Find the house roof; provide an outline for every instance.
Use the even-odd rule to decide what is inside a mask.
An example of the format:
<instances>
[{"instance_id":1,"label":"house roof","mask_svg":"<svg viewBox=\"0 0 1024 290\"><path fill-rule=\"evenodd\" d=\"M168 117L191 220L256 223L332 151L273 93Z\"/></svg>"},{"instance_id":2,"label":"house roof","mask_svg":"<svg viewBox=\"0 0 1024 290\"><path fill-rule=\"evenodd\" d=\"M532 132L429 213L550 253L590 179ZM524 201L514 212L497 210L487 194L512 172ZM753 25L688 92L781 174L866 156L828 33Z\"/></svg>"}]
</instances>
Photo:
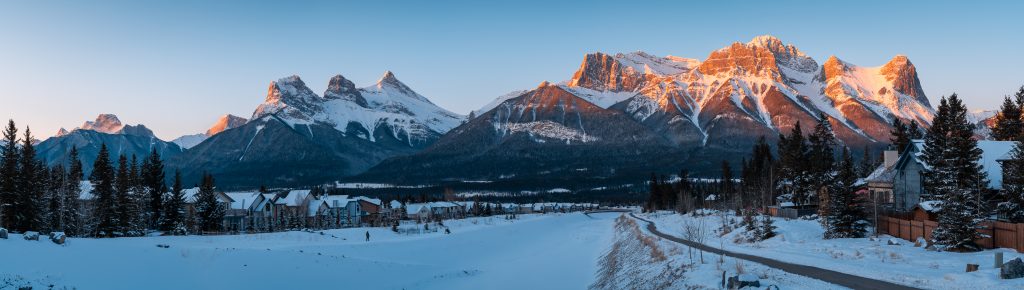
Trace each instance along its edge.
<instances>
[{"instance_id":1,"label":"house roof","mask_svg":"<svg viewBox=\"0 0 1024 290\"><path fill-rule=\"evenodd\" d=\"M225 192L224 194L233 199L230 205L230 209L247 209L255 202L260 195L260 192L248 191L242 192Z\"/></svg>"},{"instance_id":2,"label":"house roof","mask_svg":"<svg viewBox=\"0 0 1024 290\"><path fill-rule=\"evenodd\" d=\"M352 197L348 195L329 195L320 197L327 202L328 206L334 208L345 207L351 202L355 202L359 200L358 198Z\"/></svg>"},{"instance_id":3,"label":"house roof","mask_svg":"<svg viewBox=\"0 0 1024 290\"><path fill-rule=\"evenodd\" d=\"M382 201L379 199L375 198L371 198L363 196L358 196L354 198L356 199L368 202L372 204L378 205L378 206L382 204Z\"/></svg>"},{"instance_id":4,"label":"house roof","mask_svg":"<svg viewBox=\"0 0 1024 290\"><path fill-rule=\"evenodd\" d=\"M327 207L331 207L330 206L325 200L316 199L318 200L311 201L308 207L307 208L307 216L311 217L316 216L319 211L320 207L326 205Z\"/></svg>"},{"instance_id":5,"label":"house roof","mask_svg":"<svg viewBox=\"0 0 1024 290\"><path fill-rule=\"evenodd\" d=\"M306 196L310 194L310 190L291 190L284 195L278 197L275 201L275 205L281 205L294 207L301 206Z\"/></svg>"}]
</instances>

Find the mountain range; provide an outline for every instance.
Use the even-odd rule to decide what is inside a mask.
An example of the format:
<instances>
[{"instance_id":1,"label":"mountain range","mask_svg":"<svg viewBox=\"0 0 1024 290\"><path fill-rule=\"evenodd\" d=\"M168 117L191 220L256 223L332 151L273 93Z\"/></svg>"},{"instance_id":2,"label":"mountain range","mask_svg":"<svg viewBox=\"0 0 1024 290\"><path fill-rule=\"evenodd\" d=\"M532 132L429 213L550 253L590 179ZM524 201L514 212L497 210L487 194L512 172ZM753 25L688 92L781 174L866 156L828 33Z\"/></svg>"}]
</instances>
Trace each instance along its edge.
<instances>
[{"instance_id":1,"label":"mountain range","mask_svg":"<svg viewBox=\"0 0 1024 290\"><path fill-rule=\"evenodd\" d=\"M448 133L436 144L417 154L387 160L362 176L376 180L396 179L401 181L418 182L447 178L492 179L532 172L551 176L572 175L607 178L622 174L622 167L646 172L684 167L706 174L716 171L722 159L738 164L760 136L774 144L780 133L789 133L798 121L807 134L822 117L832 125L841 145L853 147L878 146L888 142L892 121L897 118L927 127L935 113L923 91L914 66L906 56L898 55L879 67L861 67L831 56L822 65L796 48L770 36L760 36L746 43L736 43L712 52L703 60L671 56L659 57L640 52L612 55L598 52L585 55L579 68L570 79L556 85L547 83L529 91L503 96L481 109L478 117ZM629 136L597 134L616 129L629 130ZM602 160L624 160L625 164ZM511 161L532 161L513 165ZM418 166L432 169L417 171Z\"/></svg>"},{"instance_id":2,"label":"mountain range","mask_svg":"<svg viewBox=\"0 0 1024 290\"><path fill-rule=\"evenodd\" d=\"M142 125L124 125L114 114L101 114L93 121L87 121L81 126L70 131L62 128L54 136L43 141L36 145L38 156L50 166L66 163L68 155L72 147L77 147L86 177L91 173L93 164L98 155L101 145L105 144L108 148L112 161L116 162L116 158L123 154L129 158L133 155L140 159L148 156L154 149L165 158L172 158L184 152L182 148L175 144L161 140L155 136L151 130Z\"/></svg>"},{"instance_id":3,"label":"mountain range","mask_svg":"<svg viewBox=\"0 0 1024 290\"><path fill-rule=\"evenodd\" d=\"M807 134L820 119L831 123L841 145L855 148L884 146L888 141L892 122L897 119L927 127L935 113L922 88L915 65L905 56L899 55L876 67L857 66L832 55L821 64L794 46L771 36L759 36L746 43L737 42L712 52L703 59L651 55L643 52L611 54L597 52L584 55L580 66L569 79L557 83L543 82L532 89L518 90L499 97L467 117L442 109L387 72L374 84L361 88L339 74L331 78L324 94L313 93L297 75L271 82L266 96L249 119L225 115L207 132L178 138L171 144L181 152L165 156L171 168L181 168L188 179L205 172L213 173L221 184L239 186L280 185L305 185L341 179L413 183L452 180L561 178L568 176L605 179L626 176L634 178L656 171L673 171L686 167L699 174L714 174L722 160L739 163L761 136L773 145L781 133L789 133L798 121ZM120 136L147 136L158 141L145 126L124 126L104 116L58 138L84 131Z\"/></svg>"}]
</instances>

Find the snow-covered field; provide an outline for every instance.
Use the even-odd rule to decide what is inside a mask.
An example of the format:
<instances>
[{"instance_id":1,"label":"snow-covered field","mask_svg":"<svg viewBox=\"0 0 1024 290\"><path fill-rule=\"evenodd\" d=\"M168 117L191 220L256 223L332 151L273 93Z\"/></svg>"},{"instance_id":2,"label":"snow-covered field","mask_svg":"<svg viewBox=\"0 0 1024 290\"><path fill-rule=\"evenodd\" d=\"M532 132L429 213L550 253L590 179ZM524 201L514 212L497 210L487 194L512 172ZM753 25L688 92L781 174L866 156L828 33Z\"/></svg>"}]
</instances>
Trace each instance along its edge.
<instances>
[{"instance_id":1,"label":"snow-covered field","mask_svg":"<svg viewBox=\"0 0 1024 290\"><path fill-rule=\"evenodd\" d=\"M452 232L447 236L443 231L419 235L402 235L391 232L389 228L362 228L331 230L320 232L293 232L224 236L153 237L104 239L69 239L64 247L47 241L26 241L18 234L0 242L0 289L7 281L15 286L30 284L42 289L50 285L83 289L482 289L584 289L593 282L598 259L607 249L613 233L613 221L619 213L571 214L522 215L519 220L510 221L497 217L446 221ZM367 229L372 241L364 241Z\"/></svg>"},{"instance_id":2,"label":"snow-covered field","mask_svg":"<svg viewBox=\"0 0 1024 290\"><path fill-rule=\"evenodd\" d=\"M704 243L717 247L721 246L730 251L761 256L788 262L813 266L870 278L927 289L1024 289L1024 279L1006 280L999 279L999 269L994 268L994 253L1004 252L1004 262L1024 256L1011 249L998 249L972 253L937 252L914 246L914 242L884 236L874 240L868 238L823 240L823 230L817 221L801 220L787 220L774 218L778 236L765 241L754 243L736 243L734 238L745 230L741 227L721 237L714 235ZM655 221L660 231L682 237L684 220L694 220L694 216L669 213L644 214L643 216ZM717 228L722 224L718 215L703 216L708 227ZM968 263L981 265L979 271L966 273L965 268ZM889 239L898 241L899 245L889 245ZM742 217L729 217L739 223Z\"/></svg>"}]
</instances>

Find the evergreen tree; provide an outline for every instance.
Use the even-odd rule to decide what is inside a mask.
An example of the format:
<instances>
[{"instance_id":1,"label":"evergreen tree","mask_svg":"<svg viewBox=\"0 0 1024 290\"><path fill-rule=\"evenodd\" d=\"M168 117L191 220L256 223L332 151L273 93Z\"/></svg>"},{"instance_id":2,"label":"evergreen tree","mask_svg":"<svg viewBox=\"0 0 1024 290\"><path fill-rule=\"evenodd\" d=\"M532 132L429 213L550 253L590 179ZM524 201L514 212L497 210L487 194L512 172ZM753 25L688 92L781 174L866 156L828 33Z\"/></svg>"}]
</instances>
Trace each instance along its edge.
<instances>
[{"instance_id":1,"label":"evergreen tree","mask_svg":"<svg viewBox=\"0 0 1024 290\"><path fill-rule=\"evenodd\" d=\"M768 214L763 214L761 219L760 228L758 232L760 233L760 240L766 240L776 236L776 227L774 226L772 218Z\"/></svg>"},{"instance_id":2,"label":"evergreen tree","mask_svg":"<svg viewBox=\"0 0 1024 290\"><path fill-rule=\"evenodd\" d=\"M733 179L732 170L730 165L728 161L723 160L721 164L721 185L720 192L723 200L728 200L734 195L735 191L735 187Z\"/></svg>"},{"instance_id":3,"label":"evergreen tree","mask_svg":"<svg viewBox=\"0 0 1024 290\"><path fill-rule=\"evenodd\" d=\"M118 159L118 165L115 177L115 193L118 207L116 208L118 224L117 225L118 232L122 235L130 235L133 230L133 226L135 213L134 208L135 201L132 198L132 182L134 178L131 177L128 161L126 156L122 154Z\"/></svg>"},{"instance_id":4,"label":"evergreen tree","mask_svg":"<svg viewBox=\"0 0 1024 290\"><path fill-rule=\"evenodd\" d=\"M161 211L164 206L162 204L166 190L164 167L160 156L154 147L150 155L145 160L142 167L142 177L145 188L144 192L148 193L148 198L149 203L147 209L150 225L155 226L161 217Z\"/></svg>"},{"instance_id":5,"label":"evergreen tree","mask_svg":"<svg viewBox=\"0 0 1024 290\"><path fill-rule=\"evenodd\" d=\"M66 217L63 215L67 212L64 209L66 182L67 175L63 166L58 165L53 167L50 171L45 202L46 204L46 221L48 230L60 232L64 232Z\"/></svg>"},{"instance_id":6,"label":"evergreen tree","mask_svg":"<svg viewBox=\"0 0 1024 290\"><path fill-rule=\"evenodd\" d=\"M833 182L835 157L833 148L836 144L836 140L831 125L827 116L820 114L820 119L813 132L808 138L809 148L809 157L806 161L809 165L809 176L812 190L819 194L819 199L823 198L827 198L827 187ZM819 207L827 208L827 202L821 201Z\"/></svg>"},{"instance_id":7,"label":"evergreen tree","mask_svg":"<svg viewBox=\"0 0 1024 290\"><path fill-rule=\"evenodd\" d=\"M1022 121L1022 108L1009 97L1005 97L999 113L996 116L995 124L991 129L992 138L1001 141L1007 141L1016 140L1022 135L1022 126L1024 126L1024 121Z\"/></svg>"},{"instance_id":8,"label":"evergreen tree","mask_svg":"<svg viewBox=\"0 0 1024 290\"><path fill-rule=\"evenodd\" d=\"M95 205L94 215L96 227L94 235L99 236L112 236L120 224L119 219L117 195L114 188L115 178L113 165L111 167L109 152L105 144L102 144L99 152L93 166L93 170L90 176L90 182L93 184L92 193L95 199Z\"/></svg>"},{"instance_id":9,"label":"evergreen tree","mask_svg":"<svg viewBox=\"0 0 1024 290\"><path fill-rule=\"evenodd\" d=\"M779 152L780 168L779 173L785 191L789 196L788 200L797 204L801 204L805 200L805 196L812 188L809 175L809 164L808 160L809 156L808 145L802 132L799 120L794 126L789 136L779 135Z\"/></svg>"},{"instance_id":10,"label":"evergreen tree","mask_svg":"<svg viewBox=\"0 0 1024 290\"><path fill-rule=\"evenodd\" d=\"M0 222L0 227L9 228L13 228L14 223L12 207L18 192L18 167L19 163L18 136L18 130L13 120L9 120L8 124L4 131L3 136L2 152L0 152Z\"/></svg>"},{"instance_id":11,"label":"evergreen tree","mask_svg":"<svg viewBox=\"0 0 1024 290\"><path fill-rule=\"evenodd\" d=\"M999 213L1007 220L1014 223L1024 223L1024 144L1018 142L1010 154L1010 160L1003 161L1003 179L1002 183L1006 199L998 205Z\"/></svg>"},{"instance_id":12,"label":"evergreen tree","mask_svg":"<svg viewBox=\"0 0 1024 290\"><path fill-rule=\"evenodd\" d=\"M865 177L869 175L879 166L879 162L874 159L869 146L865 144L863 151L862 157L859 166L858 172L858 176Z\"/></svg>"},{"instance_id":13,"label":"evergreen tree","mask_svg":"<svg viewBox=\"0 0 1024 290\"><path fill-rule=\"evenodd\" d=\"M827 205L821 205L831 207L830 215L827 219L829 222L825 234L825 238L859 238L864 236L868 222L863 205L863 200L856 195L857 185L856 187L857 176L854 170L852 157L848 149L842 151L841 163L840 163L833 188L830 192L831 203Z\"/></svg>"},{"instance_id":14,"label":"evergreen tree","mask_svg":"<svg viewBox=\"0 0 1024 290\"><path fill-rule=\"evenodd\" d=\"M78 152L76 147L73 145L69 153L68 162L69 165L65 182L63 198L62 215L64 219L64 230L67 235L74 236L81 235L83 226L79 200L81 189L81 183L84 174L81 161L78 156Z\"/></svg>"},{"instance_id":15,"label":"evergreen tree","mask_svg":"<svg viewBox=\"0 0 1024 290\"><path fill-rule=\"evenodd\" d=\"M180 171L175 170L174 179L170 194L168 195L163 203L161 226L161 230L174 234L185 234L185 224L184 219L185 215L184 208L184 196Z\"/></svg>"},{"instance_id":16,"label":"evergreen tree","mask_svg":"<svg viewBox=\"0 0 1024 290\"><path fill-rule=\"evenodd\" d=\"M918 124L916 121L912 121L909 126L908 129L908 134L910 139L913 140L918 140L924 138L924 132L920 129Z\"/></svg>"},{"instance_id":17,"label":"evergreen tree","mask_svg":"<svg viewBox=\"0 0 1024 290\"><path fill-rule=\"evenodd\" d=\"M987 188L987 177L980 163L982 151L977 147L977 140L973 139L974 125L968 122L966 117L967 109L955 93L954 94L940 102L940 110L934 119L939 120L942 130L930 130L926 140L924 155L929 167L924 171L926 189L934 200L941 200L941 205L938 215L938 226L933 232L933 242L943 247L955 249L978 249L974 241L982 236L976 231L987 212L983 207L985 202L981 200L983 190ZM941 143L942 147L934 146Z\"/></svg>"},{"instance_id":18,"label":"evergreen tree","mask_svg":"<svg viewBox=\"0 0 1024 290\"><path fill-rule=\"evenodd\" d=\"M910 143L911 139L911 134L908 129L906 125L898 118L894 118L893 123L893 128L890 132L890 142L896 149L901 154ZM911 122L912 124L916 124L915 122Z\"/></svg>"},{"instance_id":19,"label":"evergreen tree","mask_svg":"<svg viewBox=\"0 0 1024 290\"><path fill-rule=\"evenodd\" d=\"M220 231L225 210L223 206L217 198L215 190L214 180L212 176L204 173L202 179L196 198L195 206L199 227L201 231Z\"/></svg>"},{"instance_id":20,"label":"evergreen tree","mask_svg":"<svg viewBox=\"0 0 1024 290\"><path fill-rule=\"evenodd\" d=\"M660 201L662 200L661 193L661 187L655 173L651 173L651 178L649 182L650 187L648 201L646 206L648 211L657 211L660 207Z\"/></svg>"},{"instance_id":21,"label":"evergreen tree","mask_svg":"<svg viewBox=\"0 0 1024 290\"><path fill-rule=\"evenodd\" d=\"M17 177L18 178L16 195L12 201L11 214L8 218L13 219L13 230L18 231L22 231L39 230L40 223L38 210L42 207L37 203L42 200L45 186L42 181L45 177L40 176L43 170L38 167L39 163L36 159L34 146L32 143L32 137L30 129L26 128L22 142Z\"/></svg>"}]
</instances>

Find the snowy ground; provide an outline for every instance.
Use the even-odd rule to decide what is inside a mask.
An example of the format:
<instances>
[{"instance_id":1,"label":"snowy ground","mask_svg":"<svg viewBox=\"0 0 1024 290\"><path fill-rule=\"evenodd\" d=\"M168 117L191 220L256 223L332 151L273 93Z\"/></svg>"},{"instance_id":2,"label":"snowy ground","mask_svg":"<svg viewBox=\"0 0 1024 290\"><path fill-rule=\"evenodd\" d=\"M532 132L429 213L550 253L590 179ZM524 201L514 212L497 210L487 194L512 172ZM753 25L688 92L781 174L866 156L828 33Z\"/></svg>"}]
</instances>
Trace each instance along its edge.
<instances>
[{"instance_id":1,"label":"snowy ground","mask_svg":"<svg viewBox=\"0 0 1024 290\"><path fill-rule=\"evenodd\" d=\"M605 213L588 216L581 213L568 214L522 215L519 220L509 221L499 217L447 221L453 234L435 233L416 235L398 235L385 228L370 228L371 242L365 242L365 229L327 230L322 233L294 232L228 236L153 237L105 239L69 239L66 246L59 246L47 241L26 241L18 234L0 242L0 289L7 282L16 286L28 284L41 288L51 285L85 289L433 289L584 289L592 283L597 269L597 259L607 250L613 231L613 220L619 213ZM167 244L170 248L159 248L157 244Z\"/></svg>"},{"instance_id":2,"label":"snowy ground","mask_svg":"<svg viewBox=\"0 0 1024 290\"><path fill-rule=\"evenodd\" d=\"M591 288L596 290L609 289L721 289L723 272L728 277L741 275L754 276L761 284L760 289L773 285L781 289L847 289L829 283L785 272L754 263L704 252L702 261L700 251L690 249L683 245L660 238L650 233L633 218L624 217L616 221L616 230L611 247L599 262L600 268L595 282Z\"/></svg>"},{"instance_id":3,"label":"snowy ground","mask_svg":"<svg viewBox=\"0 0 1024 290\"><path fill-rule=\"evenodd\" d=\"M927 289L1024 289L1024 279L1008 280L999 279L999 270L993 266L994 252L1004 252L1004 261L1024 256L1011 249L999 249L973 253L937 252L914 246L914 242L884 236L878 239L842 239L822 240L823 230L817 221L775 219L778 236L758 243L736 243L735 237L744 231L741 227L719 238L716 234L704 243L717 247L722 246L727 250L766 257L782 261L813 266L866 277ZM692 216L667 213L642 215L656 222L659 231L682 237L683 221L696 219ZM717 228L721 225L720 216L703 216L710 227ZM980 264L980 271L965 273L967 263ZM900 245L887 245L890 238L898 241ZM729 216L738 223L742 218Z\"/></svg>"}]
</instances>

